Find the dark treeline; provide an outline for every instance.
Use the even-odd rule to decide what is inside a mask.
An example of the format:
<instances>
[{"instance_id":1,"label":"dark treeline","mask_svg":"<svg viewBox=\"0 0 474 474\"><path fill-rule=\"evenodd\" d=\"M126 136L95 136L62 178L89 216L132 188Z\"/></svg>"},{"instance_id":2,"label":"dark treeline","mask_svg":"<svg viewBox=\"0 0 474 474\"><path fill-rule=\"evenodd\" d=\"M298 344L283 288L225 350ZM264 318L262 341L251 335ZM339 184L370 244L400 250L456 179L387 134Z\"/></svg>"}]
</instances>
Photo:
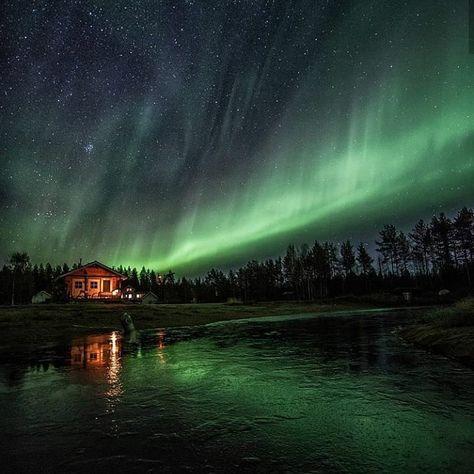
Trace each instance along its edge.
<instances>
[{"instance_id":1,"label":"dark treeline","mask_svg":"<svg viewBox=\"0 0 474 474\"><path fill-rule=\"evenodd\" d=\"M290 244L283 257L261 261L252 260L240 268L226 272L213 268L203 277L192 279L175 277L173 272L162 274L145 268L139 269L121 266L116 269L129 279L123 283L143 292L152 291L164 302L222 302L230 300L253 301L266 301L286 299L305 300L326 299L344 295L361 295L379 292L399 291L406 289L433 292L446 288L458 294L471 293L474 265L474 210L464 207L452 219L442 213L432 218L430 222L418 221L410 233L406 234L392 225L384 225L375 243L377 255L373 259L364 243L356 244L348 240L339 244L317 241L310 245L303 244L298 248ZM49 291L56 301L64 300L64 288L55 278L75 267L66 265L53 267L49 264L32 265L26 253L15 253L0 272L0 304L22 304L30 302L33 294L41 290Z\"/></svg>"}]
</instances>

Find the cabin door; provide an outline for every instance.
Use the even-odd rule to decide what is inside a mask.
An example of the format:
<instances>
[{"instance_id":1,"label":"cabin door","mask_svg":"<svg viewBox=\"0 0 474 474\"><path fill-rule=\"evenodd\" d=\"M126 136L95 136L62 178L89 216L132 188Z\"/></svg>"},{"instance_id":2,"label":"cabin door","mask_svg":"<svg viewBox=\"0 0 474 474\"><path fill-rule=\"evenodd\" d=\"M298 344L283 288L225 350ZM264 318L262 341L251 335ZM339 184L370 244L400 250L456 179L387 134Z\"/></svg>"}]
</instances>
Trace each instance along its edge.
<instances>
[{"instance_id":1,"label":"cabin door","mask_svg":"<svg viewBox=\"0 0 474 474\"><path fill-rule=\"evenodd\" d=\"M103 283L102 291L105 293L109 293L110 291L111 286L110 284L110 280L103 280L102 285Z\"/></svg>"}]
</instances>

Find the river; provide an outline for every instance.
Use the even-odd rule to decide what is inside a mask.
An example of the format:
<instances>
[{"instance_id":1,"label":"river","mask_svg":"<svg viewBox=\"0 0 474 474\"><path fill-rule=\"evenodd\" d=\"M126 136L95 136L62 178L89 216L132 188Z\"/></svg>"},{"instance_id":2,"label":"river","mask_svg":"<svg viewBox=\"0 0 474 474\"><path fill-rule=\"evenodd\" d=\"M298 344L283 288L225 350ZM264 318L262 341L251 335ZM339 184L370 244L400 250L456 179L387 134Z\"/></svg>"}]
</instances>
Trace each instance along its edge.
<instances>
[{"instance_id":1,"label":"river","mask_svg":"<svg viewBox=\"0 0 474 474\"><path fill-rule=\"evenodd\" d=\"M118 331L59 342L55 347L17 358L13 357L0 363L0 403L2 472L166 472L417 473L474 473L474 371L456 362L424 352L398 339L396 328L414 315L410 312L360 313L332 316L293 316L225 322L192 328L162 329L140 333L135 340L124 340Z\"/></svg>"}]
</instances>

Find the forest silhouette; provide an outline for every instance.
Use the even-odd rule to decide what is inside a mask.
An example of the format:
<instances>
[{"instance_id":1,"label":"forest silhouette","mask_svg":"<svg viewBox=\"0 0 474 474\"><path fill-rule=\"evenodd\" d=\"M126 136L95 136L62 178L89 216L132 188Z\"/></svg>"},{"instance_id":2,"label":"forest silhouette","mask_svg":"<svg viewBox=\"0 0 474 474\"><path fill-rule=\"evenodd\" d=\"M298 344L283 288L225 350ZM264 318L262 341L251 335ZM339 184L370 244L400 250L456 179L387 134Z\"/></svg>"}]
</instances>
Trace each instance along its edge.
<instances>
[{"instance_id":1,"label":"forest silhouette","mask_svg":"<svg viewBox=\"0 0 474 474\"><path fill-rule=\"evenodd\" d=\"M351 295L357 296L381 293L399 293L408 291L435 295L442 289L447 289L455 295L464 296L471 292L474 266L474 210L463 206L452 219L443 213L433 217L429 223L419 220L408 234L391 225L385 225L376 238L376 255L370 255L367 244L360 242L356 244L347 239L339 243L315 241L312 245L289 245L285 254L275 259L251 260L241 267L227 271L212 268L203 276L196 278L176 277L172 270L162 273L144 267L140 269L120 266L114 268L127 277L122 286L131 286L139 292L154 292L161 302L173 303L241 301L246 302L288 300L298 300L315 301ZM64 302L68 299L62 282L59 276L80 265L76 263L53 266L49 263L33 264L28 253L16 251L0 271L0 304L28 304L36 292L43 290L51 293L55 302Z\"/></svg>"}]
</instances>

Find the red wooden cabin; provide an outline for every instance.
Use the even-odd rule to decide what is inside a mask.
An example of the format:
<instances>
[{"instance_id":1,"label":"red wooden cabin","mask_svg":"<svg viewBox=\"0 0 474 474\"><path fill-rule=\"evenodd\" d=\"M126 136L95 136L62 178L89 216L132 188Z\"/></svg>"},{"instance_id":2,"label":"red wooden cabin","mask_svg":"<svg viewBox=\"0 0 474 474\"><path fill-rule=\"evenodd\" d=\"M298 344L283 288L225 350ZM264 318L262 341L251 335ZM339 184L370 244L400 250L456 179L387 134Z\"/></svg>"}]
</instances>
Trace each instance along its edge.
<instances>
[{"instance_id":1,"label":"red wooden cabin","mask_svg":"<svg viewBox=\"0 0 474 474\"><path fill-rule=\"evenodd\" d=\"M127 277L97 261L88 263L60 276L59 279L64 279L68 296L73 299L120 299L122 294L121 289L121 283Z\"/></svg>"}]
</instances>

